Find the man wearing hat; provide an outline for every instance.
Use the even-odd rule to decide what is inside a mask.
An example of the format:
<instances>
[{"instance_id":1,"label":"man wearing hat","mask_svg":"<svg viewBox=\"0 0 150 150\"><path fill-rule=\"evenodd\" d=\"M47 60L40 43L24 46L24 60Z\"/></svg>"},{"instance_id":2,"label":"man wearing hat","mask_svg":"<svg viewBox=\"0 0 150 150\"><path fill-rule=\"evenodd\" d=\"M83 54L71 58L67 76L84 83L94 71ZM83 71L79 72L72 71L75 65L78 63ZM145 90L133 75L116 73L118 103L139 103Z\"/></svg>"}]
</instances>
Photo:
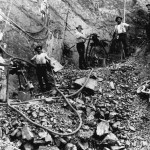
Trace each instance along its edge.
<instances>
[{"instance_id":1,"label":"man wearing hat","mask_svg":"<svg viewBox=\"0 0 150 150\"><path fill-rule=\"evenodd\" d=\"M118 17L120 16L116 17L115 21L117 22L117 26L116 24L115 29L113 37L114 38L119 40L123 43L125 51L125 56L128 56L129 55L128 52L127 35L127 29L129 29L129 24L125 23L122 22L122 17Z\"/></svg>"},{"instance_id":2,"label":"man wearing hat","mask_svg":"<svg viewBox=\"0 0 150 150\"><path fill-rule=\"evenodd\" d=\"M30 60L33 61L34 59L37 65L36 72L38 79L41 90L43 92L45 91L43 81L43 78L46 86L46 90L49 90L50 89L48 81L47 72L47 64L46 66L47 61L50 61L50 59L47 55L47 54L42 52L42 47L43 46L40 45L36 46L35 51L38 53Z\"/></svg>"},{"instance_id":3,"label":"man wearing hat","mask_svg":"<svg viewBox=\"0 0 150 150\"><path fill-rule=\"evenodd\" d=\"M83 29L81 25L80 24L77 28L76 26L77 31L76 32L76 45L79 56L79 68L82 69L87 69L87 66L85 60L85 55L84 57L85 51L85 45L84 44L86 40L86 38L83 32L82 31Z\"/></svg>"}]
</instances>

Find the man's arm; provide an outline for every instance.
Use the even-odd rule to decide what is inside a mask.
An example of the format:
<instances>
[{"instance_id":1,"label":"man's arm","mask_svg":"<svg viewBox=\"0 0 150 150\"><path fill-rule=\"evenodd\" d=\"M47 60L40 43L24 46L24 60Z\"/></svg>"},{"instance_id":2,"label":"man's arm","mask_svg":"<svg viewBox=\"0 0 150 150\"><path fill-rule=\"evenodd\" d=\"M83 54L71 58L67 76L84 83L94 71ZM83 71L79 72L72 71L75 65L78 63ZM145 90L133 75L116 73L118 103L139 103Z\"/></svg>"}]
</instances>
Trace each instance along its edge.
<instances>
[{"instance_id":1,"label":"man's arm","mask_svg":"<svg viewBox=\"0 0 150 150\"><path fill-rule=\"evenodd\" d=\"M130 25L126 23L124 23L123 24L126 28L128 32L130 29Z\"/></svg>"},{"instance_id":2,"label":"man's arm","mask_svg":"<svg viewBox=\"0 0 150 150\"><path fill-rule=\"evenodd\" d=\"M114 40L116 36L116 32L114 32L113 34L113 38Z\"/></svg>"},{"instance_id":3,"label":"man's arm","mask_svg":"<svg viewBox=\"0 0 150 150\"><path fill-rule=\"evenodd\" d=\"M36 56L36 54L32 59L31 57L31 61L35 60Z\"/></svg>"},{"instance_id":4,"label":"man's arm","mask_svg":"<svg viewBox=\"0 0 150 150\"><path fill-rule=\"evenodd\" d=\"M11 64L1 63L0 62L0 66L9 66Z\"/></svg>"},{"instance_id":5,"label":"man's arm","mask_svg":"<svg viewBox=\"0 0 150 150\"><path fill-rule=\"evenodd\" d=\"M51 61L50 56L49 58L47 54L45 54L45 58L49 61Z\"/></svg>"},{"instance_id":6,"label":"man's arm","mask_svg":"<svg viewBox=\"0 0 150 150\"><path fill-rule=\"evenodd\" d=\"M117 27L116 25L114 31L113 35L113 39L116 39L117 37Z\"/></svg>"},{"instance_id":7,"label":"man's arm","mask_svg":"<svg viewBox=\"0 0 150 150\"><path fill-rule=\"evenodd\" d=\"M76 34L76 38L80 40L81 39L87 40L85 39L87 39L85 35L86 34L78 33Z\"/></svg>"}]
</instances>

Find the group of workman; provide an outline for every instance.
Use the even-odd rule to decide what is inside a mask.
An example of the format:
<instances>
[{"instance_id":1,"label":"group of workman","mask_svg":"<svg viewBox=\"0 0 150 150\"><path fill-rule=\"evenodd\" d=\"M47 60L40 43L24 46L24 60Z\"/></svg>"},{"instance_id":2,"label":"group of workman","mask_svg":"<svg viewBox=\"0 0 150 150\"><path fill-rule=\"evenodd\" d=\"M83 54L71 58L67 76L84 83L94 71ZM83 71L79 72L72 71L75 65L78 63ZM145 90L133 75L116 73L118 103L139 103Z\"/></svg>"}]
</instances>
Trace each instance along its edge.
<instances>
[{"instance_id":1,"label":"group of workman","mask_svg":"<svg viewBox=\"0 0 150 150\"><path fill-rule=\"evenodd\" d=\"M77 50L79 54L79 68L82 69L88 69L88 67L85 60L85 41L88 40L88 39L82 31L83 29L81 25L79 25L79 26L75 28L77 29L76 36L76 41L77 45L76 43ZM113 39L116 39L122 41L123 45L124 45L125 53L126 56L129 56L128 48L127 39L127 32L129 29L129 24L125 23L122 22L122 17L118 17L120 16L116 17L115 21L117 22L117 25L116 25L114 30Z\"/></svg>"},{"instance_id":2,"label":"group of workman","mask_svg":"<svg viewBox=\"0 0 150 150\"><path fill-rule=\"evenodd\" d=\"M113 40L116 41L120 42L121 41L124 47L125 57L128 57L130 54L128 45L127 34L128 30L129 32L130 26L130 25L124 22L122 22L123 17L117 16L115 20L117 22L117 26L116 24L115 27L113 36ZM81 25L80 25L75 29L77 29L76 36L77 46L77 50L79 54L79 68L82 69L88 69L88 67L85 61L85 42L88 38L87 39L85 35L82 31L83 29ZM149 42L150 43L150 8L150 4L147 4L146 6L148 9L149 20L148 23L145 28L146 30L147 37ZM147 47L147 52L149 52L150 50L150 44L149 45L148 49Z\"/></svg>"},{"instance_id":3,"label":"group of workman","mask_svg":"<svg viewBox=\"0 0 150 150\"><path fill-rule=\"evenodd\" d=\"M50 87L49 86L47 74L47 69L46 62L49 61L50 61L50 59L47 55L47 54L42 52L42 46L37 46L35 49L35 51L38 53L30 60L35 60L37 65L37 75L39 83L40 86L42 91L44 90L44 86L42 81L42 77L44 79L46 87L46 90L49 90ZM122 22L122 17L117 16L115 20L117 23L117 25L115 25L114 33L113 35L113 39L118 39L116 40L121 41L124 46L125 54L126 58L127 57L129 56L129 52L127 38L127 32L129 29L130 25L124 22ZM80 24L77 28L76 26L76 46L79 56L79 68L82 69L88 69L88 67L85 60L85 41L88 39L82 31L84 30ZM150 39L150 20L146 26L146 31L148 39L149 41ZM150 11L150 4L147 4L146 6Z\"/></svg>"},{"instance_id":4,"label":"group of workman","mask_svg":"<svg viewBox=\"0 0 150 150\"><path fill-rule=\"evenodd\" d=\"M36 54L31 60L31 61L35 61L37 66L36 68L36 72L40 87L41 91L43 92L51 89L51 85L48 80L47 71L47 62L49 63L51 62L51 58L45 53L44 53L42 49L43 49L41 45L37 45L39 46L36 46L34 50L35 50ZM88 39L82 31L84 30L80 24L77 28L76 26L76 46L79 56L79 68L82 69L88 69L88 67L85 60L85 41ZM129 24L122 22L122 20L123 18L118 16L115 20L117 23L114 30L113 39L115 39L119 40L123 43L126 57L127 56L129 56L127 37L127 32L130 26ZM146 31L149 42L150 40L150 20L146 26ZM150 13L150 4L147 4L146 6ZM4 61L1 55L0 57L0 63L3 63ZM4 70L4 67L0 67L0 70ZM45 82L45 87L43 82L43 81Z\"/></svg>"}]
</instances>

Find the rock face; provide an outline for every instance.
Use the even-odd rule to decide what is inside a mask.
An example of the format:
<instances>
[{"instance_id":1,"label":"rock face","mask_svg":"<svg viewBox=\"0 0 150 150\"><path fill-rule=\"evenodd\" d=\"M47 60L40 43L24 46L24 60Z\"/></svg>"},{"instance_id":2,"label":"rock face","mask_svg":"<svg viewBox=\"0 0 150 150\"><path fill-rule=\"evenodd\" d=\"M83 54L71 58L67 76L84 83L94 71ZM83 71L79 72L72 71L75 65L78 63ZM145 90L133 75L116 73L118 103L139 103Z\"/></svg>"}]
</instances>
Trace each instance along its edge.
<instances>
[{"instance_id":1,"label":"rock face","mask_svg":"<svg viewBox=\"0 0 150 150\"><path fill-rule=\"evenodd\" d=\"M12 54L20 56L27 59L31 58L31 55L33 55L33 43L42 43L44 47L45 51L47 51L49 55L53 55L57 60L61 61L63 42L71 48L75 43L75 32L76 28L79 24L83 26L84 30L87 35L94 32L98 33L102 39L111 39L113 33L115 22L115 17L119 15L119 16L123 16L123 11L124 5L123 0L69 0L48 0L48 19L45 24L41 17L40 8L41 0L18 0L14 1L8 0L0 0L2 12L14 21L18 25L24 30L28 32L32 37L30 37L22 32L11 25L7 24L3 21L0 22L0 26L4 34L3 41L7 43L8 47L7 51ZM127 0L126 7L126 22L132 24L134 23L135 14L139 9L146 10L145 4L150 3L150 0ZM71 49L74 62L78 62L77 53L76 48L74 47ZM47 27L42 30L43 25ZM65 29L66 21L67 19L67 26ZM41 39L43 40L36 40Z\"/></svg>"}]
</instances>

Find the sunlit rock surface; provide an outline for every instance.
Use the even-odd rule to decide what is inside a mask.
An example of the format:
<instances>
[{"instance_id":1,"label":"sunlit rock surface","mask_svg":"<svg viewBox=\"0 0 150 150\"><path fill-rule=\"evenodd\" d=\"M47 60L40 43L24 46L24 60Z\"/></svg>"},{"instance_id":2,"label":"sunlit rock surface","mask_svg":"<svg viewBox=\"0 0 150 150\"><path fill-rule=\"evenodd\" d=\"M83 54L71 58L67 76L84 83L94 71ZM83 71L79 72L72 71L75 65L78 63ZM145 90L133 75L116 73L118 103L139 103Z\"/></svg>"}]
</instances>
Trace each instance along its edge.
<instances>
[{"instance_id":1,"label":"sunlit rock surface","mask_svg":"<svg viewBox=\"0 0 150 150\"><path fill-rule=\"evenodd\" d=\"M63 42L65 42L71 48L75 43L75 34L76 26L82 25L87 36L91 33L98 33L101 39L106 39L111 40L114 29L115 21L115 16L123 16L124 8L124 0L62 0L48 0L48 12L49 10L47 24L45 24L46 28L40 33L32 35L35 39L44 38L47 32L46 30L48 29L48 38L38 41L30 38L26 35L11 25L1 21L0 27L4 33L3 41L7 43L8 47L7 51L12 54L28 59L33 55L33 45L37 43L42 43L44 47L45 51L47 51L49 56L53 55L57 60L61 61ZM0 7L5 15L10 18L25 31L36 32L42 29L42 23L44 26L44 22L41 17L40 8L41 0L17 0L13 1L9 0L0 0L1 5ZM146 10L146 4L150 2L150 0L127 0L126 5L126 22L133 25L133 32L134 28L133 19L136 12L140 9ZM71 49L73 56L74 62L78 62L77 52L75 46ZM67 20L67 26L65 29L66 23Z\"/></svg>"}]
</instances>

